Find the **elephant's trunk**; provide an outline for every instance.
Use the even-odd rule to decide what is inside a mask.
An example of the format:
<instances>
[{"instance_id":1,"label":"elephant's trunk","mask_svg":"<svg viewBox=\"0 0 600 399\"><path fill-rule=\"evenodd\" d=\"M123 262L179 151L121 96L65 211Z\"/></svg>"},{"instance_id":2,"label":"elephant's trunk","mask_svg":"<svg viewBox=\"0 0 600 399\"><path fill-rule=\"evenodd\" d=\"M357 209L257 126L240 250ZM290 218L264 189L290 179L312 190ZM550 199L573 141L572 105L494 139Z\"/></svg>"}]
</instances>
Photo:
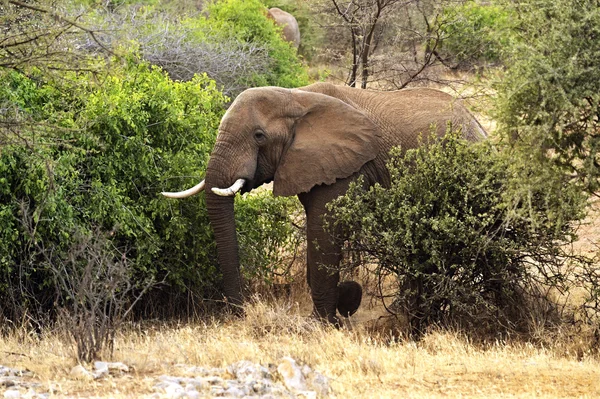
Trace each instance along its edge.
<instances>
[{"instance_id":1,"label":"elephant's trunk","mask_svg":"<svg viewBox=\"0 0 600 399\"><path fill-rule=\"evenodd\" d=\"M217 246L219 264L222 272L224 293L228 302L238 306L243 303L241 280L238 242L236 232L234 209L234 196L221 196L214 192L212 188L220 188L229 187L237 178L235 174L237 169L231 159L232 150L235 146L223 140L217 140L208 164L205 178L206 182L205 191L208 215L213 229Z\"/></svg>"},{"instance_id":2,"label":"elephant's trunk","mask_svg":"<svg viewBox=\"0 0 600 399\"><path fill-rule=\"evenodd\" d=\"M241 282L239 268L239 263L238 244L235 226L234 209L234 197L227 197L219 196L208 190L206 192L206 201L209 218L213 229L217 245L218 259L223 277L223 283L224 293L228 302L237 305L242 304Z\"/></svg>"}]
</instances>

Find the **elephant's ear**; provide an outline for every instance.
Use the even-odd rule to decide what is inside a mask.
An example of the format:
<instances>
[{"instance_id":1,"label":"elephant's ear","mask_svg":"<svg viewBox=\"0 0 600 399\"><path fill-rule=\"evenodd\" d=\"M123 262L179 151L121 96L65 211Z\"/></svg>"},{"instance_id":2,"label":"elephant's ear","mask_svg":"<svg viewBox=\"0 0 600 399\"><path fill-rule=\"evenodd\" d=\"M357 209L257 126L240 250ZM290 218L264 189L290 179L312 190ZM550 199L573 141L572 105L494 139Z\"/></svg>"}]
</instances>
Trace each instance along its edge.
<instances>
[{"instance_id":1,"label":"elephant's ear","mask_svg":"<svg viewBox=\"0 0 600 399\"><path fill-rule=\"evenodd\" d=\"M274 194L278 196L289 196L309 191L315 185L334 183L337 179L345 178L360 170L363 165L377 156L379 131L377 127L363 112L336 98L324 94L293 90L294 101L300 111L295 122L293 141L282 157L274 178Z\"/></svg>"}]
</instances>

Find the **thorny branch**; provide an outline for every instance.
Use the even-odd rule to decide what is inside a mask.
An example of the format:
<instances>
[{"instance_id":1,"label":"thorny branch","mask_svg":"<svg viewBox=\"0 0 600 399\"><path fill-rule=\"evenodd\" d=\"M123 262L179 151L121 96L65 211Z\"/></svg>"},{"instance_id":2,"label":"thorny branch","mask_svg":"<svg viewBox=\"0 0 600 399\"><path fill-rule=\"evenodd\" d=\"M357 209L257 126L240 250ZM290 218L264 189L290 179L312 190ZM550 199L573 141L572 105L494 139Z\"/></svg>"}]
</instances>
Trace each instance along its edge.
<instances>
[{"instance_id":1,"label":"thorny branch","mask_svg":"<svg viewBox=\"0 0 600 399\"><path fill-rule=\"evenodd\" d=\"M112 55L116 55L113 51L108 48L98 39L96 30L91 29L86 27L80 24L74 20L67 18L51 10L47 10L47 9L20 1L16 0L8 0L8 3L14 5L18 7L24 8L46 14L50 15L55 20L76 28L87 33L94 41L98 46L108 53ZM17 43L1 46L0 46L0 48L12 46L19 44Z\"/></svg>"}]
</instances>

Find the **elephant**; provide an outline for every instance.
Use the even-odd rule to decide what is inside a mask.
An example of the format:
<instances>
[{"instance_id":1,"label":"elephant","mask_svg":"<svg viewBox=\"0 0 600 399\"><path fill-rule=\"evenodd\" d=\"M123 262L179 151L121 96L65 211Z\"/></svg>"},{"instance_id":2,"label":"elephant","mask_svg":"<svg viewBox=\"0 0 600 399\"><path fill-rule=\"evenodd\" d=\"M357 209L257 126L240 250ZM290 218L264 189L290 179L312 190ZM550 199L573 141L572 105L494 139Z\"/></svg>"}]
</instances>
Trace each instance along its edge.
<instances>
[{"instance_id":1,"label":"elephant","mask_svg":"<svg viewBox=\"0 0 600 399\"><path fill-rule=\"evenodd\" d=\"M287 41L293 44L295 48L298 48L300 44L300 33L299 26L295 17L289 13L280 9L276 7L272 7L267 12L267 17L275 22L276 25L282 27L283 38Z\"/></svg>"},{"instance_id":2,"label":"elephant","mask_svg":"<svg viewBox=\"0 0 600 399\"><path fill-rule=\"evenodd\" d=\"M478 141L486 137L485 130L459 100L444 92L428 88L413 88L384 92L341 86L322 82L295 89L272 87L249 88L236 98L222 118L215 145L210 156L204 180L190 189L174 193L161 193L170 198L183 198L205 190L208 215L217 245L217 254L223 277L223 288L227 301L233 304L243 303L234 215L234 197L237 192L244 193L271 181L275 197L297 195L306 212L307 258L307 281L311 292L314 314L320 319L339 325L336 307L344 317L353 314L361 302L355 298L363 293L358 283L338 287L341 250L323 226L327 203L345 193L351 182L362 176L365 185L379 184L390 187L390 176L385 164L391 148L399 145L403 151L416 147L429 135L443 136L449 124L461 130L462 137L470 141Z\"/></svg>"}]
</instances>

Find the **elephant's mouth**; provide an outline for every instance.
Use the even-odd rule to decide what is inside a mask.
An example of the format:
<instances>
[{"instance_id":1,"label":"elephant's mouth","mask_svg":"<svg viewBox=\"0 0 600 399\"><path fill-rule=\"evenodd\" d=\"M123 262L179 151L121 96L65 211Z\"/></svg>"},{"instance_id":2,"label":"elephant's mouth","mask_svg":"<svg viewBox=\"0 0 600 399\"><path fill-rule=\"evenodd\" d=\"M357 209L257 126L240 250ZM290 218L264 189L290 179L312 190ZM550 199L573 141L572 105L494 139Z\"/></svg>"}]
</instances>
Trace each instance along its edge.
<instances>
[{"instance_id":1,"label":"elephant's mouth","mask_svg":"<svg viewBox=\"0 0 600 399\"><path fill-rule=\"evenodd\" d=\"M241 194L243 194L251 191L265 184L271 183L273 180L272 176L268 178L254 179L248 179L240 191Z\"/></svg>"}]
</instances>

